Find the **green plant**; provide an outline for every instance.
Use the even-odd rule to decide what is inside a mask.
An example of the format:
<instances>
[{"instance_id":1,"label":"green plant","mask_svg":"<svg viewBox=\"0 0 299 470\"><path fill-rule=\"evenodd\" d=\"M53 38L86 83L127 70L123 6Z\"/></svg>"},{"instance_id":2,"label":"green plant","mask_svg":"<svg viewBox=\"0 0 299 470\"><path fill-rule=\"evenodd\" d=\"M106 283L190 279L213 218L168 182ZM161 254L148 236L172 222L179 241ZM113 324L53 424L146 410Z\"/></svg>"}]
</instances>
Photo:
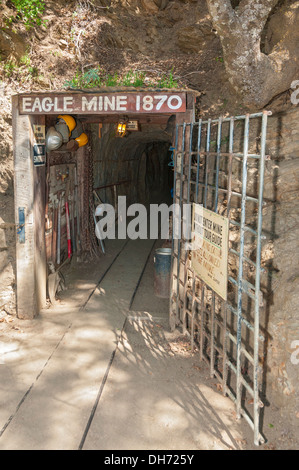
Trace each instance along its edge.
<instances>
[{"instance_id":1,"label":"green plant","mask_svg":"<svg viewBox=\"0 0 299 470\"><path fill-rule=\"evenodd\" d=\"M20 65L28 66L29 67L31 63L30 56L27 54L25 54L25 55L21 57L19 61L20 63Z\"/></svg>"},{"instance_id":2,"label":"green plant","mask_svg":"<svg viewBox=\"0 0 299 470\"><path fill-rule=\"evenodd\" d=\"M67 87L74 88L78 88L79 86L79 74L77 71L76 74L71 80L67 80L64 82L64 86Z\"/></svg>"},{"instance_id":3,"label":"green plant","mask_svg":"<svg viewBox=\"0 0 299 470\"><path fill-rule=\"evenodd\" d=\"M139 87L144 86L145 80L145 74L144 72L136 71L134 72L131 70L125 75L120 83L120 85L124 86L128 86Z\"/></svg>"},{"instance_id":4,"label":"green plant","mask_svg":"<svg viewBox=\"0 0 299 470\"><path fill-rule=\"evenodd\" d=\"M41 0L11 0L16 9L18 14L16 19L21 19L25 25L29 28L38 25L45 25L45 21L42 20L41 16L43 15L45 8L45 3Z\"/></svg>"},{"instance_id":5,"label":"green plant","mask_svg":"<svg viewBox=\"0 0 299 470\"><path fill-rule=\"evenodd\" d=\"M29 66L28 69L29 74L33 77L37 77L38 75L38 71L37 67L31 66Z\"/></svg>"},{"instance_id":6,"label":"green plant","mask_svg":"<svg viewBox=\"0 0 299 470\"><path fill-rule=\"evenodd\" d=\"M3 70L6 76L9 77L13 74L14 70L15 72L17 68L17 65L15 61L11 59L4 63Z\"/></svg>"},{"instance_id":7,"label":"green plant","mask_svg":"<svg viewBox=\"0 0 299 470\"><path fill-rule=\"evenodd\" d=\"M78 88L93 88L102 86L102 79L100 75L100 68L92 68L94 69L90 69L84 73L77 71L75 75L72 79L65 82L64 85L65 87Z\"/></svg>"},{"instance_id":8,"label":"green plant","mask_svg":"<svg viewBox=\"0 0 299 470\"><path fill-rule=\"evenodd\" d=\"M53 50L49 52L55 57L61 57L62 54L60 50L54 50L53 52Z\"/></svg>"},{"instance_id":9,"label":"green plant","mask_svg":"<svg viewBox=\"0 0 299 470\"><path fill-rule=\"evenodd\" d=\"M134 74L132 70L130 70L124 77L121 83L122 86L132 86L132 81L134 77Z\"/></svg>"},{"instance_id":10,"label":"green plant","mask_svg":"<svg viewBox=\"0 0 299 470\"><path fill-rule=\"evenodd\" d=\"M89 87L95 87L100 86L102 81L100 75L100 70L98 67L97 69L93 68L84 73L82 77L83 86L88 88Z\"/></svg>"},{"instance_id":11,"label":"green plant","mask_svg":"<svg viewBox=\"0 0 299 470\"><path fill-rule=\"evenodd\" d=\"M120 86L129 87L139 87L148 86L153 87L157 86L161 88L177 88L178 84L174 79L173 70L170 71L168 75L164 74L157 83L153 83L145 82L146 74L141 71L134 71L130 70L122 77L117 73L104 75L100 68L100 67L90 69L84 73L77 71L74 77L64 83L64 87L77 88L94 88L103 86L110 87Z\"/></svg>"},{"instance_id":12,"label":"green plant","mask_svg":"<svg viewBox=\"0 0 299 470\"><path fill-rule=\"evenodd\" d=\"M141 72L135 72L134 79L133 87L140 87L144 85L145 75L145 73Z\"/></svg>"},{"instance_id":13,"label":"green plant","mask_svg":"<svg viewBox=\"0 0 299 470\"><path fill-rule=\"evenodd\" d=\"M106 77L106 79L104 85L108 87L109 86L114 87L112 86L117 86L118 82L118 74L116 73L113 75L108 74Z\"/></svg>"},{"instance_id":14,"label":"green plant","mask_svg":"<svg viewBox=\"0 0 299 470\"><path fill-rule=\"evenodd\" d=\"M174 79L173 69L172 68L168 75L166 75L164 74L160 80L158 82L158 86L162 88L176 88L178 87L178 83Z\"/></svg>"}]
</instances>

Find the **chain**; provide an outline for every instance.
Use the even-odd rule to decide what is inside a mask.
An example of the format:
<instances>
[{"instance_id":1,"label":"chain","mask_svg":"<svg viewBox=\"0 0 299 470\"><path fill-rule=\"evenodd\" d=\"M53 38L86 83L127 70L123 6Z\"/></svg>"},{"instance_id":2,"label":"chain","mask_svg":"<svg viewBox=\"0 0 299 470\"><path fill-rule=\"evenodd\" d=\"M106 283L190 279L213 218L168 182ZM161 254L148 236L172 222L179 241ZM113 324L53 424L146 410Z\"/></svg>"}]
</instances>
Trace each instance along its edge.
<instances>
[{"instance_id":1,"label":"chain","mask_svg":"<svg viewBox=\"0 0 299 470\"><path fill-rule=\"evenodd\" d=\"M85 238L86 250L91 257L95 258L99 257L101 253L98 242L95 232L94 209L94 202L93 189L94 185L93 166L93 154L91 145L87 145L86 150L84 184L84 208L86 208L84 215Z\"/></svg>"},{"instance_id":2,"label":"chain","mask_svg":"<svg viewBox=\"0 0 299 470\"><path fill-rule=\"evenodd\" d=\"M92 246L90 232L90 181L92 174L90 171L90 165L91 153L89 147L84 147L84 165L83 186L84 190L83 191L83 208L84 208L82 216L82 248L86 256L92 256Z\"/></svg>"}]
</instances>

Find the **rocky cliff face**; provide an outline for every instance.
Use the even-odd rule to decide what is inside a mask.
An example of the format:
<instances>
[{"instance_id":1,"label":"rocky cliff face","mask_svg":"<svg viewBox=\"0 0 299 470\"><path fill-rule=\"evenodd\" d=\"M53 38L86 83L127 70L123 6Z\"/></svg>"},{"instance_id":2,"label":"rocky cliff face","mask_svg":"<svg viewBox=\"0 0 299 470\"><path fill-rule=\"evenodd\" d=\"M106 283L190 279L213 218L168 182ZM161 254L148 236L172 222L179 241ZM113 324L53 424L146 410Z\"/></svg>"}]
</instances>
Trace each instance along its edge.
<instances>
[{"instance_id":1,"label":"rocky cliff face","mask_svg":"<svg viewBox=\"0 0 299 470\"><path fill-rule=\"evenodd\" d=\"M298 426L299 420L298 362L295 356L296 345L299 338L298 294L299 282L299 221L298 217L299 171L299 130L298 126L299 108L294 106L290 111L275 114L269 121L268 148L271 158L266 167L265 190L264 227L267 234L268 244L271 254L265 262L267 273L264 279L264 289L267 293L265 326L267 333L267 362L269 366L274 401L292 423Z\"/></svg>"}]
</instances>

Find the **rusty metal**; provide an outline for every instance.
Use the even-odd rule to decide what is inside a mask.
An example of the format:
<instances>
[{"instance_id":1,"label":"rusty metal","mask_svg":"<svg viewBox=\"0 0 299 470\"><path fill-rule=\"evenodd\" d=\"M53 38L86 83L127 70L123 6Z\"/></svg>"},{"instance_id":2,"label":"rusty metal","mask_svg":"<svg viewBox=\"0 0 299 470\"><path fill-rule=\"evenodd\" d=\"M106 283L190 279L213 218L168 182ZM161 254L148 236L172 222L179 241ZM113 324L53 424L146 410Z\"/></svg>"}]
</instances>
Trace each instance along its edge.
<instances>
[{"instance_id":1,"label":"rusty metal","mask_svg":"<svg viewBox=\"0 0 299 470\"><path fill-rule=\"evenodd\" d=\"M99 257L101 253L95 233L94 210L94 206L93 187L94 183L93 170L93 154L91 144L84 147L85 156L84 155L83 184L84 189L83 194L83 205L84 209L80 219L80 227L81 247L85 256L93 258Z\"/></svg>"},{"instance_id":2,"label":"rusty metal","mask_svg":"<svg viewBox=\"0 0 299 470\"><path fill-rule=\"evenodd\" d=\"M116 183L108 184L103 185L96 188L94 188L94 190L98 190L107 188L117 186L124 184L128 184L131 183L131 180L124 180L126 181L121 181Z\"/></svg>"}]
</instances>

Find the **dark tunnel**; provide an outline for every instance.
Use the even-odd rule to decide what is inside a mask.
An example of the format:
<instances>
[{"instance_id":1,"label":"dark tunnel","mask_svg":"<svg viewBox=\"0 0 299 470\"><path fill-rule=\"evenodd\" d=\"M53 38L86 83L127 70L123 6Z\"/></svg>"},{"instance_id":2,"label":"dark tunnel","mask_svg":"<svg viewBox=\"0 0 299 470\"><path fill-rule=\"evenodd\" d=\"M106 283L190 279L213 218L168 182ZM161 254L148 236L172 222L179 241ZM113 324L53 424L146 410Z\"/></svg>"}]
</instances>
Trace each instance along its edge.
<instances>
[{"instance_id":1,"label":"dark tunnel","mask_svg":"<svg viewBox=\"0 0 299 470\"><path fill-rule=\"evenodd\" d=\"M97 124L91 124L94 186L103 202L115 204L115 195L127 196L127 204L139 203L147 205L153 203L171 203L171 192L173 184L172 148L172 133L166 131L159 126L143 126L139 132L133 132L123 138L115 137L115 124L103 125L101 135L99 139Z\"/></svg>"}]
</instances>

